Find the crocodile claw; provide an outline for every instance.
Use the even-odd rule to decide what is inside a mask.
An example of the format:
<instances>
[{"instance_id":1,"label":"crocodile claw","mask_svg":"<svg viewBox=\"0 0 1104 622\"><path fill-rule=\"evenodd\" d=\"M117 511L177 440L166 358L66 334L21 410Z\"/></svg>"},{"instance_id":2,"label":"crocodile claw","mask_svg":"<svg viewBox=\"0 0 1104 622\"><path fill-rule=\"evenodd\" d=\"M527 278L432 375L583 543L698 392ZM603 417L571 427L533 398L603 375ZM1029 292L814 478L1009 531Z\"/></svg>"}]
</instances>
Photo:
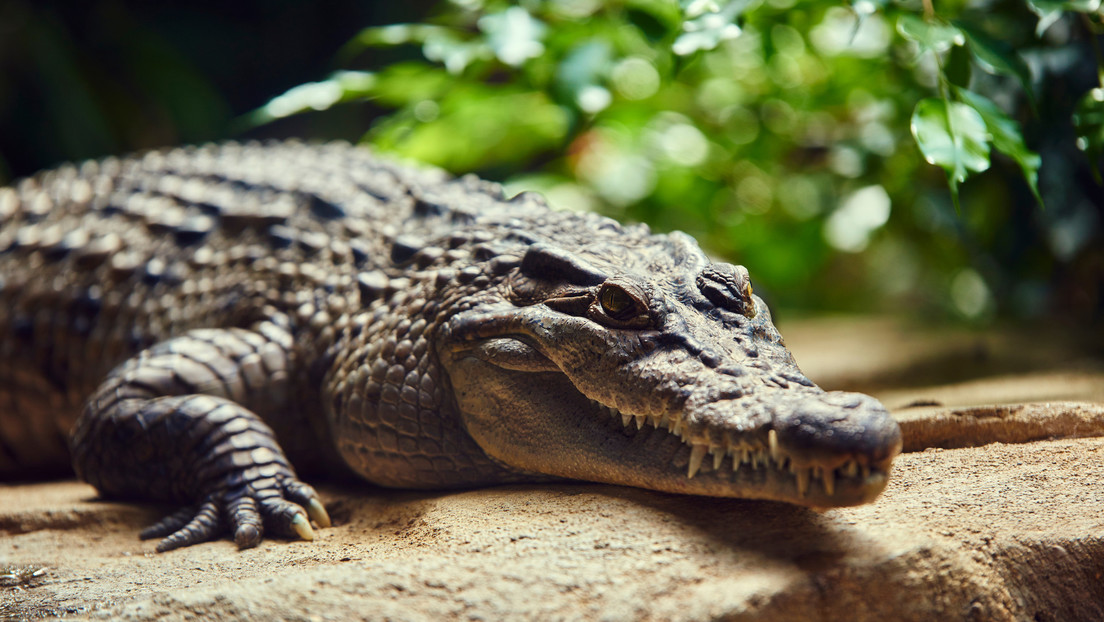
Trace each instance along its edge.
<instances>
[{"instance_id":1,"label":"crocodile claw","mask_svg":"<svg viewBox=\"0 0 1104 622\"><path fill-rule=\"evenodd\" d=\"M304 516L297 514L291 521L290 525L301 539L308 541L314 541L315 535L308 521Z\"/></svg>"},{"instance_id":2,"label":"crocodile claw","mask_svg":"<svg viewBox=\"0 0 1104 622\"><path fill-rule=\"evenodd\" d=\"M264 537L266 528L279 535L294 536L307 541L313 541L316 535L309 521L313 520L321 529L331 526L331 520L313 488L296 480L281 482L275 478L254 482L250 485L211 495L201 504L184 508L141 532L141 539L162 538L155 549L160 553L215 539L228 531L232 531L235 542L242 549L255 547Z\"/></svg>"},{"instance_id":3,"label":"crocodile claw","mask_svg":"<svg viewBox=\"0 0 1104 622\"><path fill-rule=\"evenodd\" d=\"M311 498L306 508L309 517L313 521L321 528L327 528L332 526L332 522L327 512L321 502L317 499Z\"/></svg>"}]
</instances>

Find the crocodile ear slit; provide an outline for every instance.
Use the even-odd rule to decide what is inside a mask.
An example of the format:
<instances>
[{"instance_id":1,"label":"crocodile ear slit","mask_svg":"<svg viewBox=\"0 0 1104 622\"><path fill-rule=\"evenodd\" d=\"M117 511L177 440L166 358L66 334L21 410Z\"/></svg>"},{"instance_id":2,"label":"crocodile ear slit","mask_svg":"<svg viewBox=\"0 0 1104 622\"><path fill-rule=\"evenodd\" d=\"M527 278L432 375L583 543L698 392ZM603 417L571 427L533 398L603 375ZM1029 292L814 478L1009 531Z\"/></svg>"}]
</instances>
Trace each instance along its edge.
<instances>
[{"instance_id":1,"label":"crocodile ear slit","mask_svg":"<svg viewBox=\"0 0 1104 622\"><path fill-rule=\"evenodd\" d=\"M557 281L586 286L598 285L608 278L607 274L575 255L556 248L539 243L535 243L528 248L521 262L521 272L527 276L549 281Z\"/></svg>"}]
</instances>

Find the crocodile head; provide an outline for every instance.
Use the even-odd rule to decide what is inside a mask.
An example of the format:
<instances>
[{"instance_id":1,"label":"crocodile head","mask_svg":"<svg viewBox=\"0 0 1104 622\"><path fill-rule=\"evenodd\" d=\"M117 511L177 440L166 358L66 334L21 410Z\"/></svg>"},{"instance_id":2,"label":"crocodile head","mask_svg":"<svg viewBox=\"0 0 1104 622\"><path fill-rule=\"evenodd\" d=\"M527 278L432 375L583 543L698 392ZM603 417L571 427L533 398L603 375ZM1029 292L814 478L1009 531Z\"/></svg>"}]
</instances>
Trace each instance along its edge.
<instances>
[{"instance_id":1,"label":"crocodile head","mask_svg":"<svg viewBox=\"0 0 1104 622\"><path fill-rule=\"evenodd\" d=\"M880 403L864 394L822 391L801 373L772 323L767 306L753 293L744 267L709 262L691 238L682 234L636 236L630 249L623 234L606 240L597 232L592 240L569 247L534 242L499 287L446 322L441 352L467 430L488 455L514 470L697 495L770 499L817 507L855 505L873 500L884 489L892 460L902 447L899 427Z\"/></svg>"}]
</instances>

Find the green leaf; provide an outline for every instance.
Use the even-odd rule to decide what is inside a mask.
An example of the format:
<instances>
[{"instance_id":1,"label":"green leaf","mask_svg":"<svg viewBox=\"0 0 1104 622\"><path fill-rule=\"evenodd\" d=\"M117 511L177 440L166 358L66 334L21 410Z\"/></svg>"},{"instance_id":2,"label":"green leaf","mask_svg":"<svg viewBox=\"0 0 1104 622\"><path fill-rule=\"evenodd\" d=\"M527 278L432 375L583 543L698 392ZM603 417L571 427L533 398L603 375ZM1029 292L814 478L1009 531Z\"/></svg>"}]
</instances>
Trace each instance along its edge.
<instances>
[{"instance_id":1,"label":"green leaf","mask_svg":"<svg viewBox=\"0 0 1104 622\"><path fill-rule=\"evenodd\" d=\"M672 45L672 51L679 56L689 55L700 50L705 51L714 49L724 41L738 37L742 31L735 21L746 7L747 2L732 1L719 8L715 2L693 2L684 2L684 10L687 16L700 15L692 19L688 19L683 24L683 31Z\"/></svg>"},{"instance_id":2,"label":"green leaf","mask_svg":"<svg viewBox=\"0 0 1104 622\"><path fill-rule=\"evenodd\" d=\"M423 55L429 60L439 62L444 65L448 72L455 75L460 75L473 61L491 58L494 54L485 41L479 40L470 41L462 40L453 33L447 30L430 33L426 38L422 47Z\"/></svg>"},{"instance_id":3,"label":"green leaf","mask_svg":"<svg viewBox=\"0 0 1104 622\"><path fill-rule=\"evenodd\" d=\"M916 15L906 13L901 15L897 22L897 30L905 39L913 41L919 44L922 52L930 50L937 52L943 52L956 46L965 44L964 34L955 26L934 20L928 21Z\"/></svg>"},{"instance_id":4,"label":"green leaf","mask_svg":"<svg viewBox=\"0 0 1104 622\"><path fill-rule=\"evenodd\" d=\"M665 39L674 31L681 26L682 20L681 16L676 10L673 15L661 10L670 6L662 2L659 6L631 6L626 8L626 21L636 27L649 40L653 42Z\"/></svg>"},{"instance_id":5,"label":"green leaf","mask_svg":"<svg viewBox=\"0 0 1104 622\"><path fill-rule=\"evenodd\" d=\"M563 95L575 105L587 112L596 113L610 104L609 93L602 84L612 65L613 51L609 43L602 39L593 39L582 43L570 51L559 64L556 75L557 84Z\"/></svg>"},{"instance_id":6,"label":"green leaf","mask_svg":"<svg viewBox=\"0 0 1104 622\"><path fill-rule=\"evenodd\" d=\"M452 74L460 74L474 61L493 57L493 52L484 38L471 38L446 27L424 24L394 24L386 26L366 28L361 31L339 51L338 58L347 63L368 48L375 47L391 47L416 44L422 46L423 55L429 60L439 62Z\"/></svg>"},{"instance_id":7,"label":"green leaf","mask_svg":"<svg viewBox=\"0 0 1104 622\"><path fill-rule=\"evenodd\" d=\"M569 119L563 108L551 101L542 93L520 91L515 88L462 83L454 85L443 98L438 101L435 115L428 121L418 121L416 104L377 122L364 139L383 150L392 151L416 160L440 166L455 172L486 171L499 166L511 171L521 168L539 154L548 152L562 145L569 128Z\"/></svg>"},{"instance_id":8,"label":"green leaf","mask_svg":"<svg viewBox=\"0 0 1104 622\"><path fill-rule=\"evenodd\" d=\"M1049 0L1027 0L1028 7L1040 17L1036 29L1036 36L1041 37L1044 32L1059 19L1064 11L1069 11L1085 13L1094 13L1101 7L1101 0L1075 0L1071 1Z\"/></svg>"},{"instance_id":9,"label":"green leaf","mask_svg":"<svg viewBox=\"0 0 1104 622\"><path fill-rule=\"evenodd\" d=\"M1099 87L1092 90L1081 99L1073 116L1074 125L1078 136L1077 145L1087 156L1095 179L1098 184L1104 185L1099 167L1100 162L1104 155L1104 88Z\"/></svg>"},{"instance_id":10,"label":"green leaf","mask_svg":"<svg viewBox=\"0 0 1104 622\"><path fill-rule=\"evenodd\" d=\"M958 199L957 190L958 183L966 179L970 171L981 172L989 167L989 146L985 123L979 113L965 104L928 97L918 103L911 118L911 131L927 162L941 167L947 172L949 184L957 208Z\"/></svg>"},{"instance_id":11,"label":"green leaf","mask_svg":"<svg viewBox=\"0 0 1104 622\"><path fill-rule=\"evenodd\" d=\"M429 36L449 30L443 27L425 24L400 24L366 28L360 31L350 43L365 47L385 47L408 44L422 44Z\"/></svg>"},{"instance_id":12,"label":"green leaf","mask_svg":"<svg viewBox=\"0 0 1104 622\"><path fill-rule=\"evenodd\" d=\"M1026 181L1040 206L1044 205L1038 190L1038 172L1041 161L1040 156L1027 148L1018 123L1007 115L994 102L983 96L961 88L954 88L958 98L978 112L984 121L992 140L993 147L1012 158L1021 168Z\"/></svg>"},{"instance_id":13,"label":"green leaf","mask_svg":"<svg viewBox=\"0 0 1104 622\"><path fill-rule=\"evenodd\" d=\"M427 100L437 100L460 83L455 77L437 67L414 61L393 64L376 74L376 82L370 95L378 104L398 108Z\"/></svg>"},{"instance_id":14,"label":"green leaf","mask_svg":"<svg viewBox=\"0 0 1104 622\"><path fill-rule=\"evenodd\" d=\"M520 67L527 61L544 53L543 39L549 29L543 22L533 17L523 6L511 6L500 13L487 14L479 18L477 23L480 30L486 34L488 44L500 61L512 67Z\"/></svg>"},{"instance_id":15,"label":"green leaf","mask_svg":"<svg viewBox=\"0 0 1104 622\"><path fill-rule=\"evenodd\" d=\"M298 85L273 98L263 106L247 115L247 123L257 125L280 118L314 110L318 111L325 110L337 104L355 99L363 99L371 95L377 84L377 75L370 72L348 71L337 71L326 80Z\"/></svg>"},{"instance_id":16,"label":"green leaf","mask_svg":"<svg viewBox=\"0 0 1104 622\"><path fill-rule=\"evenodd\" d=\"M957 46L951 49L944 64L944 71L948 81L953 85L965 87L969 84L972 71L969 51L963 46Z\"/></svg>"},{"instance_id":17,"label":"green leaf","mask_svg":"<svg viewBox=\"0 0 1104 622\"><path fill-rule=\"evenodd\" d=\"M1018 79L1028 96L1034 109L1034 96L1031 86L1031 75L1027 64L1011 45L1004 41L997 40L974 28L961 22L954 22L965 35L971 50L980 65L989 73L1008 75Z\"/></svg>"},{"instance_id":18,"label":"green leaf","mask_svg":"<svg viewBox=\"0 0 1104 622\"><path fill-rule=\"evenodd\" d=\"M720 6L716 0L680 0L679 4L687 19L692 19L707 13L715 13L720 11Z\"/></svg>"}]
</instances>

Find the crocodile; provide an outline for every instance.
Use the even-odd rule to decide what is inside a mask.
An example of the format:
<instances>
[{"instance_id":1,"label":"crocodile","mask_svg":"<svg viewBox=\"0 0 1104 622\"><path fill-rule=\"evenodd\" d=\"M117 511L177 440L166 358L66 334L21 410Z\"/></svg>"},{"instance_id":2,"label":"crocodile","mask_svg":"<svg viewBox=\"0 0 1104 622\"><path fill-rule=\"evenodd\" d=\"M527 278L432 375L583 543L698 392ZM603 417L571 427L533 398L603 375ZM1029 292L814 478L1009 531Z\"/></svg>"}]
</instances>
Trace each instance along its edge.
<instances>
[{"instance_id":1,"label":"crocodile","mask_svg":"<svg viewBox=\"0 0 1104 622\"><path fill-rule=\"evenodd\" d=\"M444 489L509 483L584 480L685 494L774 500L817 508L869 503L882 492L902 440L898 425L879 402L863 394L822 391L799 370L743 266L714 262L684 233L653 234L646 225L624 225L595 214L552 210L538 193L507 195L499 184L387 159L346 143L308 144L292 141L174 148L61 166L0 188L0 482L74 473L106 498L171 503L180 509L141 533L164 551L230 535L241 549L256 545L265 534L310 539L331 521L308 477L358 478L385 487Z\"/></svg>"}]
</instances>

